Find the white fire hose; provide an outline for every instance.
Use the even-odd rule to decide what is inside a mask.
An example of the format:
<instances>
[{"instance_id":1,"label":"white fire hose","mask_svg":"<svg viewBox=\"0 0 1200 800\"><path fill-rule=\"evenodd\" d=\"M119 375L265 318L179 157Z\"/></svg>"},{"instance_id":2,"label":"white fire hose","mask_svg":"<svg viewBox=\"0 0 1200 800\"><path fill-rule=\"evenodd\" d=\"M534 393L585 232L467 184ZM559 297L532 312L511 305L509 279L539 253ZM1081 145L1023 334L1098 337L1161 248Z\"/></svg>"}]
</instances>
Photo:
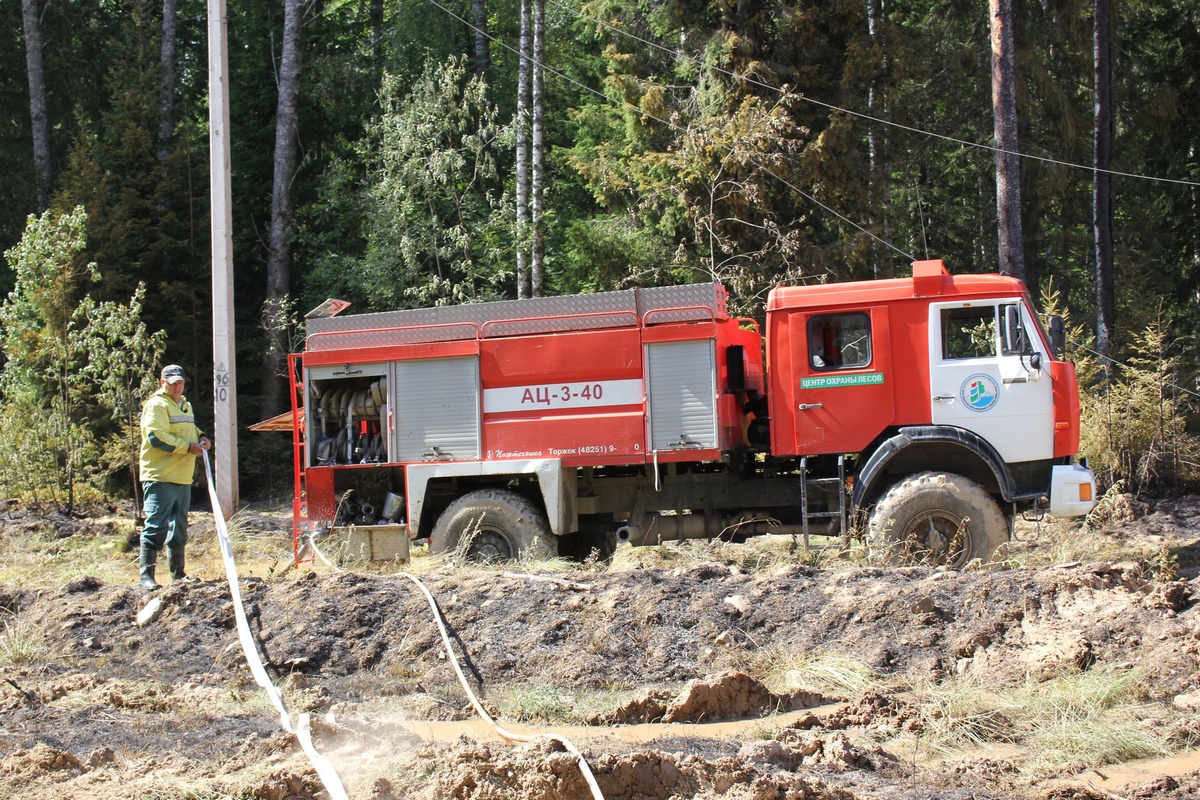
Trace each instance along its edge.
<instances>
[{"instance_id":1,"label":"white fire hose","mask_svg":"<svg viewBox=\"0 0 1200 800\"><path fill-rule=\"evenodd\" d=\"M279 714L282 727L296 736L332 800L348 800L348 796L333 765L314 748L310 733L310 714L300 712L295 724L287 711L280 692L268 676L249 626L242 600L234 558L226 521L217 496L208 452L204 451L203 456L213 514L234 607L238 637L251 672L257 684L265 690ZM439 631L449 659L475 711L502 737L511 741L530 742L548 739L559 743L576 758L583 776L595 800L605 800L584 755L566 738L556 734L518 734L504 730L485 710L472 690L454 651L443 619L433 596L419 579L408 573L399 573L414 583L425 596ZM310 534L309 544L320 559L336 571L342 571L323 555Z\"/></svg>"},{"instance_id":2,"label":"white fire hose","mask_svg":"<svg viewBox=\"0 0 1200 800\"><path fill-rule=\"evenodd\" d=\"M331 763L314 748L310 733L310 720L308 712L300 713L294 724L286 708L280 692L268 676L249 626L242 600L236 567L226 522L216 492L208 452L204 451L203 456L213 514L234 607L238 636L245 656L256 683L265 690L279 714L282 727L297 738L332 800L348 800L348 796L336 771Z\"/></svg>"},{"instance_id":3,"label":"white fire hose","mask_svg":"<svg viewBox=\"0 0 1200 800\"><path fill-rule=\"evenodd\" d=\"M520 734L508 731L501 727L480 703L472 689L462 669L459 659L455 653L443 618L432 594L419 578L407 572L398 573L413 582L426 598L432 615L438 627L446 652L462 687L476 713L490 725L501 737L511 741L528 742L547 740L558 742L570 753L576 757L581 773L595 800L605 799L585 757L569 739L560 735L548 733L538 734ZM340 568L328 560L316 545L314 534L309 534L309 545L317 556L328 566L338 572L343 572Z\"/></svg>"}]
</instances>

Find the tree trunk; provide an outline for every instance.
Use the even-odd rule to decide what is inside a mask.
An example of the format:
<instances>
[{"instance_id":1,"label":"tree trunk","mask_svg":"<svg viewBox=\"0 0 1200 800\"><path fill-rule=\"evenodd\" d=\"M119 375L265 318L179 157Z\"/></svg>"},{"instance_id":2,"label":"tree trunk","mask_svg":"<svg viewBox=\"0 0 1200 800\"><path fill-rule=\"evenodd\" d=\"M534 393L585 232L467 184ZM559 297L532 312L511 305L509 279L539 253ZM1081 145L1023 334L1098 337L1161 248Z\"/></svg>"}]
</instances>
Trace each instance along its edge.
<instances>
[{"instance_id":1,"label":"tree trunk","mask_svg":"<svg viewBox=\"0 0 1200 800\"><path fill-rule=\"evenodd\" d=\"M522 299L531 297L527 247L529 212L529 196L528 135L531 20L531 0L520 0L520 51L517 92L516 129L516 226L517 298Z\"/></svg>"},{"instance_id":2,"label":"tree trunk","mask_svg":"<svg viewBox=\"0 0 1200 800\"><path fill-rule=\"evenodd\" d=\"M474 32L474 42L476 69L479 74L485 77L491 65L490 54L490 43L487 33L487 14L485 0L472 0L471 5L472 9Z\"/></svg>"},{"instance_id":3,"label":"tree trunk","mask_svg":"<svg viewBox=\"0 0 1200 800\"><path fill-rule=\"evenodd\" d=\"M384 21L384 5L383 0L370 0L369 16L371 28L372 42L373 75L377 80L382 71L383 61Z\"/></svg>"},{"instance_id":4,"label":"tree trunk","mask_svg":"<svg viewBox=\"0 0 1200 800\"><path fill-rule=\"evenodd\" d=\"M890 217L890 190L886 155L887 127L868 122L868 196L870 200L870 226L878 236L890 242L888 223ZM872 71L868 87L867 110L868 115L874 117L880 116L880 85L887 69L886 51L880 40L880 28L885 15L884 0L868 0L867 5L868 38L884 54L878 69ZM872 272L874 278L893 277L890 254L886 252L878 239L872 238ZM882 118L891 117L885 100L882 111Z\"/></svg>"},{"instance_id":5,"label":"tree trunk","mask_svg":"<svg viewBox=\"0 0 1200 800\"><path fill-rule=\"evenodd\" d=\"M302 57L304 0L285 0L283 42L278 83L272 212L267 270L266 298L263 305L264 323L269 339L263 361L263 396L261 412L265 418L279 413L284 409L286 397L285 367L289 344L287 334L287 301L290 285L292 219L295 208L294 183L298 162L298 106Z\"/></svg>"},{"instance_id":6,"label":"tree trunk","mask_svg":"<svg viewBox=\"0 0 1200 800\"><path fill-rule=\"evenodd\" d=\"M531 180L531 250L530 265L531 297L543 296L544 274L544 223L543 219L544 163L544 72L542 66L544 59L544 32L545 0L534 0L534 15L532 73L532 120L531 143L532 171Z\"/></svg>"},{"instance_id":7,"label":"tree trunk","mask_svg":"<svg viewBox=\"0 0 1200 800\"><path fill-rule=\"evenodd\" d=\"M1013 0L990 0L992 90L996 170L999 272L1024 280L1025 276L1023 232L1021 218L1020 161L1018 154L1014 27Z\"/></svg>"},{"instance_id":8,"label":"tree trunk","mask_svg":"<svg viewBox=\"0 0 1200 800\"><path fill-rule=\"evenodd\" d=\"M173 134L173 119L174 93L176 69L177 15L178 0L163 0L163 14L160 58L161 78L159 98L159 124L156 157L160 163L166 160L170 153L170 144Z\"/></svg>"},{"instance_id":9,"label":"tree trunk","mask_svg":"<svg viewBox=\"0 0 1200 800\"><path fill-rule=\"evenodd\" d=\"M38 215L45 212L49 205L51 178L49 143L49 130L39 15L36 0L22 0L22 17L26 49L27 76L29 85L36 199Z\"/></svg>"},{"instance_id":10,"label":"tree trunk","mask_svg":"<svg viewBox=\"0 0 1200 800\"><path fill-rule=\"evenodd\" d=\"M1112 181L1110 172L1114 130L1112 103L1111 30L1113 17L1111 0L1094 0L1094 169L1093 196L1095 267L1096 271L1097 347L1106 368L1112 353L1112 340L1115 330L1115 298L1112 226Z\"/></svg>"}]
</instances>

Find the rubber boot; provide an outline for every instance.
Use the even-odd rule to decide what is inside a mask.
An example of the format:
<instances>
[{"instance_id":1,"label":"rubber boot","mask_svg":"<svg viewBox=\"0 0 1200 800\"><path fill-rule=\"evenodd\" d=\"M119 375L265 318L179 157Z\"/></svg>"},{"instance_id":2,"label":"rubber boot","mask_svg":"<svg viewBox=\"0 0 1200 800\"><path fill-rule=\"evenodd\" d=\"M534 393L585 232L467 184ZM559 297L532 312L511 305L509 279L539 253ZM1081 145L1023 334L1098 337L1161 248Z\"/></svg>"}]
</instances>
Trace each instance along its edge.
<instances>
[{"instance_id":1,"label":"rubber boot","mask_svg":"<svg viewBox=\"0 0 1200 800\"><path fill-rule=\"evenodd\" d=\"M162 587L155 581L155 572L157 556L157 551L144 545L140 549L140 587L146 591L155 591Z\"/></svg>"},{"instance_id":2,"label":"rubber boot","mask_svg":"<svg viewBox=\"0 0 1200 800\"><path fill-rule=\"evenodd\" d=\"M188 576L185 571L185 549L181 547L176 548L168 547L168 564L171 577L173 582L192 583L199 583L198 579Z\"/></svg>"}]
</instances>

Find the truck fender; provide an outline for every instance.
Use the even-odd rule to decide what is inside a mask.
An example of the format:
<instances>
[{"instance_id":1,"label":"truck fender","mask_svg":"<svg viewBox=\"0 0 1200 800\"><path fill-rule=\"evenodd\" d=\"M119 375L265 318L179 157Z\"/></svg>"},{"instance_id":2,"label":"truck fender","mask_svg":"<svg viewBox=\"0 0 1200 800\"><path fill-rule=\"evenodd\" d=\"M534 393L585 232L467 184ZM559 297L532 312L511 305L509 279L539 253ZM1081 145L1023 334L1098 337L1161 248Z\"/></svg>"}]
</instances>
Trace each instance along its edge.
<instances>
[{"instance_id":1,"label":"truck fender","mask_svg":"<svg viewBox=\"0 0 1200 800\"><path fill-rule=\"evenodd\" d=\"M536 474L551 532L560 537L577 530L576 489L577 476L575 469L563 469L560 459L515 459L499 461L437 462L410 464L405 468L409 526L417 526L421 524L427 486L430 480L441 478L485 478L502 479L507 476Z\"/></svg>"},{"instance_id":2,"label":"truck fender","mask_svg":"<svg viewBox=\"0 0 1200 800\"><path fill-rule=\"evenodd\" d=\"M881 443L871 454L859 470L853 491L852 506L859 509L865 499L879 494L876 484L885 473L887 468L901 451L913 445L942 442L957 445L974 453L990 470L1004 500L1011 503L1015 494L1012 477L1005 463L993 446L986 440L971 431L951 426L939 425L901 427L895 435Z\"/></svg>"}]
</instances>

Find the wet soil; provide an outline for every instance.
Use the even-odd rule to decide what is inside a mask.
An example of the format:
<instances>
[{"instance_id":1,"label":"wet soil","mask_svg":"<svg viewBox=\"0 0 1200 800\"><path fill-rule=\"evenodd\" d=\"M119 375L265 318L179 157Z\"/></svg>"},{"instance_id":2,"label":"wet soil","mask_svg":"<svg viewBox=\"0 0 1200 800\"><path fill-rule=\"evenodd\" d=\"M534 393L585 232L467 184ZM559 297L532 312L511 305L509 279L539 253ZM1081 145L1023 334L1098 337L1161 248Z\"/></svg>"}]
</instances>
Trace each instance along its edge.
<instances>
[{"instance_id":1,"label":"wet soil","mask_svg":"<svg viewBox=\"0 0 1200 800\"><path fill-rule=\"evenodd\" d=\"M494 716L512 691L553 691L560 698L590 698L596 710L577 714L570 731L608 800L819 798L1200 797L1200 773L1186 750L1166 766L1095 767L1082 763L1034 780L1018 774L1018 759L999 751L921 763L888 742L890 736L921 733L921 710L907 700L906 688L965 676L999 687L1080 671L1137 667L1148 703L1183 710L1182 727L1200 710L1200 499L1186 497L1125 510L1104 524L1111 539L1136 537L1162 547L1164 564L1079 560L1047 567L948 572L921 568L885 569L849 564L750 570L721 560L534 575L511 571L443 567L422 574L445 618L474 689ZM53 586L0 586L5 631L35 630L45 649L31 664L4 667L0 681L0 796L26 798L254 798L280 800L325 797L313 768L251 677L237 638L229 589L216 569L201 570L202 583L163 588L158 618L139 627L136 619L149 599L134 587L132 569L127 583L107 582L85 574ZM336 573L309 565L241 581L248 616L267 667L293 712L312 711L314 741L335 765L352 798L436 798L540 800L591 797L575 757L554 742L514 743L475 733L474 712L454 676L425 600L403 576L374 569ZM839 656L870 667L880 679L867 690L772 691L750 675L776 653ZM0 528L0 539L27 533L15 524ZM543 721L520 730L555 729Z\"/></svg>"}]
</instances>

